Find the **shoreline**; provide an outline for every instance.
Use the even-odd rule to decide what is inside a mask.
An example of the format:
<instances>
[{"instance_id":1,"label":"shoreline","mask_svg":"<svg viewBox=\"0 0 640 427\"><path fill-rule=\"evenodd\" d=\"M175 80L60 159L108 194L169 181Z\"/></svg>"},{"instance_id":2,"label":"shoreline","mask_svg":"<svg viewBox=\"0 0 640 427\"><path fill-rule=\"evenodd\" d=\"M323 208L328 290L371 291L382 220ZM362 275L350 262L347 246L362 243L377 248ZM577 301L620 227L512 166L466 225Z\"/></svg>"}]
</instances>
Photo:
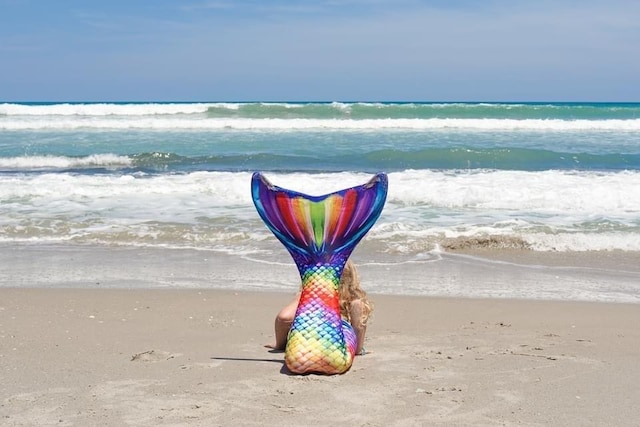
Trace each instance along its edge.
<instances>
[{"instance_id":1,"label":"shoreline","mask_svg":"<svg viewBox=\"0 0 640 427\"><path fill-rule=\"evenodd\" d=\"M404 259L399 256L389 256L385 263L365 251L355 251L352 258L358 266L364 289L371 294L469 298L614 302L623 303L640 303L640 285L637 279L640 275L640 254L633 252L537 252L529 250L499 250L477 249L446 252L431 252L421 259ZM282 248L279 257L273 254L274 261L207 250L109 246L2 244L0 248L0 288L149 289L206 289L295 293L300 282L298 272L288 253Z\"/></svg>"},{"instance_id":2,"label":"shoreline","mask_svg":"<svg viewBox=\"0 0 640 427\"><path fill-rule=\"evenodd\" d=\"M233 424L252 425L366 425L375 426L454 425L465 426L556 425L561 426L636 425L635 404L640 398L636 345L640 340L640 311L636 304L448 298L378 295L371 296L376 308L367 332L366 348L372 353L357 357L351 370L340 376L291 376L283 367L283 353L267 350L263 345L272 340L273 316L289 299L285 293L206 289L128 289L2 288L0 294L0 363L3 380L0 384L0 418L6 426L53 425L155 426L159 425L220 426Z\"/></svg>"}]
</instances>

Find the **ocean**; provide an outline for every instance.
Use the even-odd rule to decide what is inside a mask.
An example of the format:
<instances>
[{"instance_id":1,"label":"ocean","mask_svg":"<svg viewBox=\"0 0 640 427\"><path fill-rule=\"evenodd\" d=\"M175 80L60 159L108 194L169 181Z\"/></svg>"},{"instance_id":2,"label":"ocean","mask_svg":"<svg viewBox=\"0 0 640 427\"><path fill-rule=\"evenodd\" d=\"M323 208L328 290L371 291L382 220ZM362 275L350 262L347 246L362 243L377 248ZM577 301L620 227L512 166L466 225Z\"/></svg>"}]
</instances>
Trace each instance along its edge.
<instances>
[{"instance_id":1,"label":"ocean","mask_svg":"<svg viewBox=\"0 0 640 427\"><path fill-rule=\"evenodd\" d=\"M372 174L381 171L389 174L389 195L383 214L358 248L370 262L401 263L433 258L434 254L453 248L511 249L543 252L640 251L640 103L381 103L341 102L167 103L0 103L0 243L7 245L91 245L205 250L262 262L282 261L283 249L260 220L250 199L250 176L260 170L276 185L318 196L367 181Z\"/></svg>"}]
</instances>

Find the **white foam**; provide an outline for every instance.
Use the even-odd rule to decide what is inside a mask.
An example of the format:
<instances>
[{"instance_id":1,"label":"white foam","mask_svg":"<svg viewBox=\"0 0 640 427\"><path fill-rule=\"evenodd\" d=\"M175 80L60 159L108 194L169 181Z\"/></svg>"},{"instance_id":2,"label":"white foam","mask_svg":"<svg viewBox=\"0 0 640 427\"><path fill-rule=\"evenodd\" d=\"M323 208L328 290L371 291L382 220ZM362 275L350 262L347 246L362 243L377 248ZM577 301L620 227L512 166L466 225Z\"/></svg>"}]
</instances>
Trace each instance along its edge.
<instances>
[{"instance_id":1,"label":"white foam","mask_svg":"<svg viewBox=\"0 0 640 427\"><path fill-rule=\"evenodd\" d=\"M591 251L611 251L615 250L630 251L640 251L640 232L633 233L623 232L602 232L598 233L592 232L576 232L572 233L564 233L548 234L537 233L526 236L527 241L531 244L532 249L540 251L582 251L586 252Z\"/></svg>"},{"instance_id":2,"label":"white foam","mask_svg":"<svg viewBox=\"0 0 640 427\"><path fill-rule=\"evenodd\" d=\"M375 245L378 252L419 255L434 248L445 238L497 235L520 238L537 250L640 250L640 172L599 173L550 171L546 172L478 171L471 172L407 171L389 174L389 196L381 217L368 235L366 245ZM190 174L136 175L96 175L57 173L25 174L0 173L0 233L7 239L36 238L85 238L153 244L238 247L239 252L258 245L270 235L255 213L249 189L250 172L195 172ZM275 185L314 195L320 195L366 182L372 175L360 173L295 174L266 174Z\"/></svg>"},{"instance_id":3,"label":"white foam","mask_svg":"<svg viewBox=\"0 0 640 427\"><path fill-rule=\"evenodd\" d=\"M200 103L160 103L126 104L100 103L81 104L69 103L35 105L15 104L5 103L0 105L0 115L13 116L33 116L37 117L56 116L94 116L98 117L105 116L137 116L160 115L189 114L202 113L206 112L209 107L216 104ZM234 108L234 104L217 104L218 105L227 108Z\"/></svg>"},{"instance_id":4,"label":"white foam","mask_svg":"<svg viewBox=\"0 0 640 427\"><path fill-rule=\"evenodd\" d=\"M291 131L314 130L359 131L402 130L421 131L454 129L482 131L614 131L635 132L640 131L640 119L618 120L549 120L527 119L523 120L505 119L368 119L355 120L347 119L288 119L266 118L257 119L243 118L209 118L197 116L187 118L170 116L154 116L149 114L172 114L170 113L143 113L112 117L113 112L105 112L102 116L96 115L72 117L78 114L74 105L69 114L44 115L11 116L0 121L0 130L67 130L88 129L111 130L204 130Z\"/></svg>"},{"instance_id":5,"label":"white foam","mask_svg":"<svg viewBox=\"0 0 640 427\"><path fill-rule=\"evenodd\" d=\"M510 171L484 171L480 170L451 172L423 170L408 171L389 174L390 187L389 200L391 204L415 206L421 205L427 208L460 209L474 210L478 212L499 211L519 211L542 215L556 215L581 214L596 218L613 216L617 218L636 217L640 212L640 171L604 172L546 171L540 172Z\"/></svg>"},{"instance_id":6,"label":"white foam","mask_svg":"<svg viewBox=\"0 0 640 427\"><path fill-rule=\"evenodd\" d=\"M420 170L389 173L389 193L385 210L390 216L415 221L422 219L427 212L432 217L455 212L464 217L488 215L499 221L517 220L517 213L570 224L578 220L606 218L635 221L640 214L640 172L627 171L614 173L545 171L541 172L502 171L446 172ZM50 174L26 176L19 179L0 177L0 191L4 197L21 197L26 194L38 194L43 191L58 191L60 184L68 185L70 193L92 189L94 197L103 197L115 194L172 194L176 192L194 196L206 196L207 203L228 204L230 208L238 204L249 204L250 198L247 186L250 180L250 173L212 172L195 172L188 174L164 175L141 178L130 176L119 176ZM343 172L318 174L293 173L289 174L265 174L273 184L314 195L321 195L366 182L372 174ZM24 167L26 163L35 167L128 164L129 158L115 155L96 155L82 158L33 157L0 159L2 167Z\"/></svg>"},{"instance_id":7,"label":"white foam","mask_svg":"<svg viewBox=\"0 0 640 427\"><path fill-rule=\"evenodd\" d=\"M132 162L129 157L112 154L97 154L81 157L53 156L26 156L5 158L0 156L0 169L8 170L15 169L47 169L58 168L62 169L90 167L124 167L131 166Z\"/></svg>"}]
</instances>

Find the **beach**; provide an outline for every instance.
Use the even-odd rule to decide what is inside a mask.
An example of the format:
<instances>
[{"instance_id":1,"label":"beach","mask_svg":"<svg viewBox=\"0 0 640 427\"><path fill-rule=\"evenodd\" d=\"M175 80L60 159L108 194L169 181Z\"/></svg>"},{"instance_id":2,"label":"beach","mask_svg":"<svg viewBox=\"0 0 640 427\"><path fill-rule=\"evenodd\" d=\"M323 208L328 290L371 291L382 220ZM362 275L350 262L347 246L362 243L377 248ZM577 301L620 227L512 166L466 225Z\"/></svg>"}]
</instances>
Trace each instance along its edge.
<instances>
[{"instance_id":1,"label":"beach","mask_svg":"<svg viewBox=\"0 0 640 427\"><path fill-rule=\"evenodd\" d=\"M0 426L233 426L237 425L318 426L638 426L640 292L640 104L584 102L7 102L0 104ZM375 308L362 355L343 376L290 375L283 364L284 354L269 351L276 313L293 298L301 278L291 256L259 217L250 191L253 172L261 172L276 186L315 196L362 185L380 170L388 175L389 188L382 214L351 255Z\"/></svg>"},{"instance_id":2,"label":"beach","mask_svg":"<svg viewBox=\"0 0 640 427\"><path fill-rule=\"evenodd\" d=\"M353 425L360 426L483 425L568 426L637 425L636 402L640 401L638 354L640 306L636 303L496 297L478 298L425 295L370 294L376 308L368 330L365 356L358 356L349 372L339 376L290 375L283 364L283 354L263 347L272 340L273 316L296 292L295 269L283 262L279 284L291 280L290 288L259 287L261 279L269 283L274 266L247 265L237 259L215 258L203 251L197 260L193 253L107 248L72 248L51 250L17 246L0 249L0 291L0 424L10 426L99 426ZM546 256L529 255L514 265L514 255L504 255L490 265L491 273L476 279L481 286L501 288L501 280L521 280L503 284L505 288L556 277L558 287L590 274L594 283L626 284L634 275L632 259L598 257L601 278L591 270L582 273L576 264L593 262L588 257L575 256L540 264ZM469 280L479 272L473 258L458 257L455 266L446 263L404 266L402 280ZM365 290L368 279L394 280L399 269L384 270L364 264L360 270ZM604 274L618 269L626 274Z\"/></svg>"}]
</instances>

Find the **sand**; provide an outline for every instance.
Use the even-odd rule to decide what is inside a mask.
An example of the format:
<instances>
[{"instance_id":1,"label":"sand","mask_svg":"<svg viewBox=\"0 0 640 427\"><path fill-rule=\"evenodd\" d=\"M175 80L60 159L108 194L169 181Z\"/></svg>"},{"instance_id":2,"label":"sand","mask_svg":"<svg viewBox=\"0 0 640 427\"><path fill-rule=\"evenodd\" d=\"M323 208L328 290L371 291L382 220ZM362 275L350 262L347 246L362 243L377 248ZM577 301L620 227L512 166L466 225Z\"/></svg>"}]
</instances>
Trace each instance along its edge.
<instances>
[{"instance_id":1,"label":"sand","mask_svg":"<svg viewBox=\"0 0 640 427\"><path fill-rule=\"evenodd\" d=\"M477 299L374 295L375 310L366 344L369 354L357 358L351 370L340 376L291 376L283 365L283 353L271 352L262 345L271 341L274 314L292 295L286 292L246 292L210 289L86 289L0 288L0 426L229 426L233 425L456 426L637 426L640 397L640 308L638 304Z\"/></svg>"}]
</instances>

